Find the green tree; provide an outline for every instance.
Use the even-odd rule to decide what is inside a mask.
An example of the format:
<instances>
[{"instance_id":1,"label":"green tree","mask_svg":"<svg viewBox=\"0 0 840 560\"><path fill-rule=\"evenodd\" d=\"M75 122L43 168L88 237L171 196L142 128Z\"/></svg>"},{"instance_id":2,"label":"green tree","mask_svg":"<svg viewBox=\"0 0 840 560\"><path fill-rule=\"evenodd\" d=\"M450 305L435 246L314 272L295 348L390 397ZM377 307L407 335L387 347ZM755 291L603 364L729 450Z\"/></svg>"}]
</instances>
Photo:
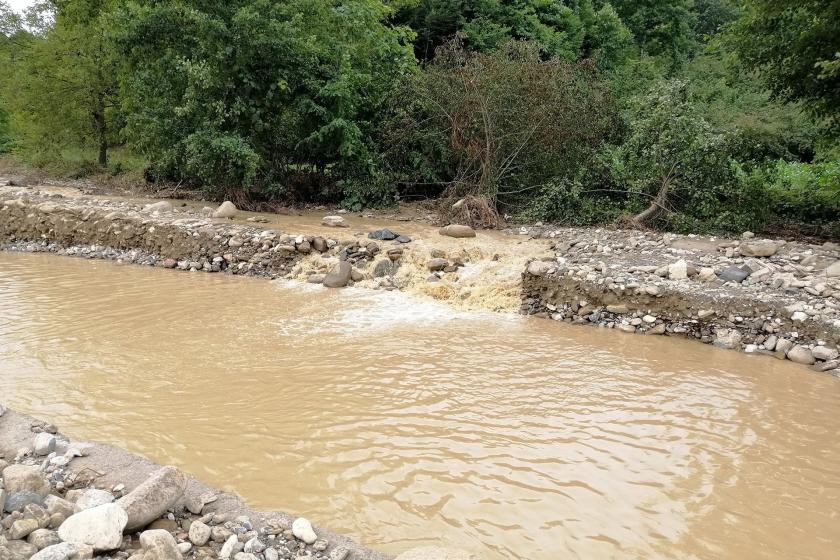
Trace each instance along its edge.
<instances>
[{"instance_id":1,"label":"green tree","mask_svg":"<svg viewBox=\"0 0 840 560\"><path fill-rule=\"evenodd\" d=\"M666 81L636 101L634 114L629 123L629 132L622 143L605 151L614 184L628 192L631 208L645 208L632 218L639 224L651 223L664 217L673 221L675 216L685 215L706 225L720 217L722 203L728 199L733 182L731 163L725 136L715 129L698 113L691 100L685 83L678 80Z\"/></svg>"},{"instance_id":2,"label":"green tree","mask_svg":"<svg viewBox=\"0 0 840 560\"><path fill-rule=\"evenodd\" d=\"M672 72L679 68L687 59L695 46L695 35L693 29L696 17L693 7L693 0L611 0L619 16L633 34L636 42L644 53L661 58Z\"/></svg>"},{"instance_id":3,"label":"green tree","mask_svg":"<svg viewBox=\"0 0 840 560\"><path fill-rule=\"evenodd\" d=\"M759 71L774 94L784 99L805 102L805 106L815 114L829 118L836 123L840 117L840 0L746 0L742 16L734 27L733 43L741 59L750 67Z\"/></svg>"},{"instance_id":4,"label":"green tree","mask_svg":"<svg viewBox=\"0 0 840 560\"><path fill-rule=\"evenodd\" d=\"M626 55L631 42L631 35L609 3L596 5L590 0L555 1L551 0L480 0L476 1L456 0L410 0L399 3L398 19L416 31L415 53L420 60L427 61L433 58L435 50L458 33L469 50L487 52L510 38L532 41L540 45L545 55L562 57L568 60L597 57L602 67L612 67Z\"/></svg>"},{"instance_id":5,"label":"green tree","mask_svg":"<svg viewBox=\"0 0 840 560\"><path fill-rule=\"evenodd\" d=\"M111 115L116 103L118 62L109 39L105 20L109 7L108 0L75 0L41 5L26 18L32 25L31 31L18 31L12 38L15 44L12 54L6 60L10 78L7 90L15 127L20 130L24 151L37 158L56 158L65 146L95 146L100 166L107 164ZM54 21L51 26L42 27L39 22Z\"/></svg>"},{"instance_id":6,"label":"green tree","mask_svg":"<svg viewBox=\"0 0 840 560\"><path fill-rule=\"evenodd\" d=\"M442 49L424 73L416 78L401 99L412 110L396 114L388 140L392 155L409 168L403 180L425 181L435 176L448 186L448 194L459 197L470 195L484 198L493 209L499 204L509 207L518 205L555 179L573 178L590 163L597 149L614 128L615 115L610 97L589 61L575 63L556 58L542 60L537 43L510 40L491 53L466 52L457 41Z\"/></svg>"},{"instance_id":7,"label":"green tree","mask_svg":"<svg viewBox=\"0 0 840 560\"><path fill-rule=\"evenodd\" d=\"M369 141L379 121L382 105L394 82L414 68L410 30L388 25L389 9L377 0L348 0L333 2L249 0L236 0L224 3L163 1L152 4L129 2L114 21L127 65L123 87L125 93L126 135L133 146L152 161L155 173L242 195L267 197L283 193L289 182L299 177L337 179L356 173L368 173L376 164L376 147Z\"/></svg>"}]
</instances>

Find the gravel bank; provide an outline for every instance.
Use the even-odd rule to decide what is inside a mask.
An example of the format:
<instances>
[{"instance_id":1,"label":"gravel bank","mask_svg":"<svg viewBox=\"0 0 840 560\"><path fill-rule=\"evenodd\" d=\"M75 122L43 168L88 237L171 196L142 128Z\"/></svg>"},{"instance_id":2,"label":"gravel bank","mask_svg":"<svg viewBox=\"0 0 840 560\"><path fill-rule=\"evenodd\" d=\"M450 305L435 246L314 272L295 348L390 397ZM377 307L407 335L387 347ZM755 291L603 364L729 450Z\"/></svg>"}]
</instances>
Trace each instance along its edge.
<instances>
[{"instance_id":1,"label":"gravel bank","mask_svg":"<svg viewBox=\"0 0 840 560\"><path fill-rule=\"evenodd\" d=\"M526 228L520 233L540 238L554 239L554 256L531 262L523 274L523 312L562 321L612 328L631 333L682 336L730 349L770 355L808 365L814 369L840 375L840 246L836 243L809 244L782 240L757 239L748 231L738 240L621 230Z\"/></svg>"}]
</instances>

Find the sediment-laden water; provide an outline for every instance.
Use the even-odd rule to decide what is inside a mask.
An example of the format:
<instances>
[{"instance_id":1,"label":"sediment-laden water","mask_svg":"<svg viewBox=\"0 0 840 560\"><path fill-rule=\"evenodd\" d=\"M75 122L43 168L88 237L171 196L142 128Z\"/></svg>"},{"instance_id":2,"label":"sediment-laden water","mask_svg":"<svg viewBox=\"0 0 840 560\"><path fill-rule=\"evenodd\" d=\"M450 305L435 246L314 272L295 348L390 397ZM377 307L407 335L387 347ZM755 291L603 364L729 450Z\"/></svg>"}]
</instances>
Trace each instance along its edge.
<instances>
[{"instance_id":1,"label":"sediment-laden water","mask_svg":"<svg viewBox=\"0 0 840 560\"><path fill-rule=\"evenodd\" d=\"M42 255L0 253L0 401L54 422L70 435L115 443L164 463L176 464L209 483L239 493L256 507L291 511L385 551L397 552L423 543L441 543L474 551L481 559L634 558L836 558L840 538L840 380L767 357L753 357L680 340L647 337L489 313L468 313L402 294L356 290L331 291L298 283L166 271Z\"/></svg>"}]
</instances>

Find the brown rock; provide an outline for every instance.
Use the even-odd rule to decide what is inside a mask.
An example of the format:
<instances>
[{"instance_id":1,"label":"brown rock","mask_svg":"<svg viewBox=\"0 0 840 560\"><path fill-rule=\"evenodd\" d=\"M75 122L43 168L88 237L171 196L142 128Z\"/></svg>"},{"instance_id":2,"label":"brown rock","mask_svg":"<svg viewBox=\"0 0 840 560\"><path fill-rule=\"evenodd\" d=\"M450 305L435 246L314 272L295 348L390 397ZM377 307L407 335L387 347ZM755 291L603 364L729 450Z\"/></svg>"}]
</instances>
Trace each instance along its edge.
<instances>
[{"instance_id":1,"label":"brown rock","mask_svg":"<svg viewBox=\"0 0 840 560\"><path fill-rule=\"evenodd\" d=\"M446 226L445 226L439 230L439 234L445 236L456 238L469 238L476 237L475 231L469 226L457 224L451 224Z\"/></svg>"}]
</instances>

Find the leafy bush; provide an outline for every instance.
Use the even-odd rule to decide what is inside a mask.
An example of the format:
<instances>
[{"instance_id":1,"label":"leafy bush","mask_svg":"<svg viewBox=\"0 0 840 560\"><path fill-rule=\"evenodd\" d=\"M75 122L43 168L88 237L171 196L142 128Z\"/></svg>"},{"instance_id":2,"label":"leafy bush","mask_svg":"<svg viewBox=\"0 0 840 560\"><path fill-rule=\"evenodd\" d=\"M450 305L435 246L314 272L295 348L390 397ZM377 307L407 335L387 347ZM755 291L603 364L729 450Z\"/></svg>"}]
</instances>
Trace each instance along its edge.
<instances>
[{"instance_id":1,"label":"leafy bush","mask_svg":"<svg viewBox=\"0 0 840 560\"><path fill-rule=\"evenodd\" d=\"M401 171L419 182L437 176L448 184L450 194L460 197L470 194L484 197L493 205L516 206L554 180L574 179L593 157L603 141L614 129L616 115L606 87L599 79L591 62L573 63L559 59L542 60L538 43L511 40L492 53L469 53L457 40L439 51L434 61L411 84L406 102L417 104L412 112L399 114L391 123L389 136L396 139L397 153L411 153L411 160L400 159L393 167L407 164L411 169ZM444 158L436 164L433 156Z\"/></svg>"},{"instance_id":2,"label":"leafy bush","mask_svg":"<svg viewBox=\"0 0 840 560\"><path fill-rule=\"evenodd\" d=\"M0 105L0 154L10 151L12 142L9 119L8 113L2 105Z\"/></svg>"},{"instance_id":3,"label":"leafy bush","mask_svg":"<svg viewBox=\"0 0 840 560\"><path fill-rule=\"evenodd\" d=\"M732 195L731 188L734 183L725 136L716 131L695 111L688 98L685 83L675 80L665 82L637 102L634 115L629 124L629 133L621 144L607 150L605 157L613 182L626 190L628 195L628 210L639 211L649 206L656 211L649 218L672 215L677 212L703 222L716 219L721 205Z\"/></svg>"},{"instance_id":4,"label":"leafy bush","mask_svg":"<svg viewBox=\"0 0 840 560\"><path fill-rule=\"evenodd\" d=\"M821 236L840 236L840 161L809 164L779 160L773 164L749 170L740 167L736 169L737 179L742 190L756 192L761 198L761 205L752 205L761 221L760 229L771 230L783 230Z\"/></svg>"},{"instance_id":5,"label":"leafy bush","mask_svg":"<svg viewBox=\"0 0 840 560\"><path fill-rule=\"evenodd\" d=\"M175 178L206 186L211 193L232 189L245 189L254 197L266 198L285 191L278 186L297 182L303 172L331 177L333 181L368 172L376 160L377 147L371 144L385 100L395 81L413 68L409 31L383 23L390 11L378 0L349 0L332 2L249 0L236 0L224 3L128 2L115 20L119 44L128 66L123 82L126 136L134 147L153 162L155 176Z\"/></svg>"}]
</instances>

